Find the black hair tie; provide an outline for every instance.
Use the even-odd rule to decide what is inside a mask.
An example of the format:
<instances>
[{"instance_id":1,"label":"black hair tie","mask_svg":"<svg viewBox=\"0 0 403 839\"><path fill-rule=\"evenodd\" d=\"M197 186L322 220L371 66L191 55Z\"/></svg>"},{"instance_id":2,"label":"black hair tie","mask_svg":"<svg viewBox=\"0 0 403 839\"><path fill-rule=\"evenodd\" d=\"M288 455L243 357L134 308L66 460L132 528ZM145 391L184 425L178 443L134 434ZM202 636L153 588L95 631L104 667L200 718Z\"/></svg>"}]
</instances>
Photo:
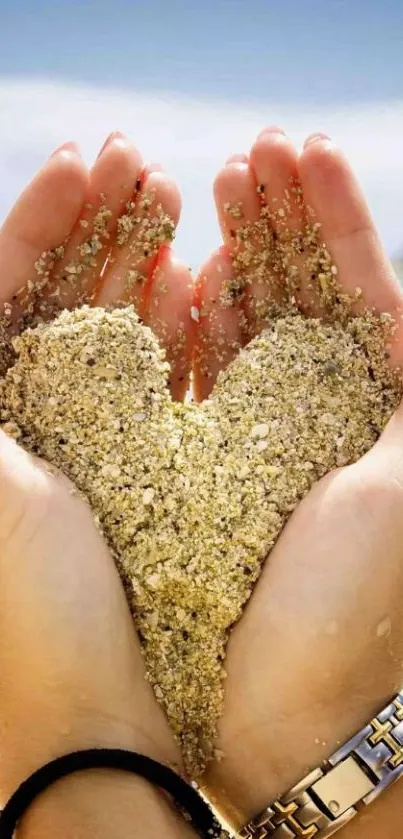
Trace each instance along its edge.
<instances>
[{"instance_id":1,"label":"black hair tie","mask_svg":"<svg viewBox=\"0 0 403 839\"><path fill-rule=\"evenodd\" d=\"M78 771L96 768L110 768L133 773L144 778L167 792L188 815L195 830L203 837L211 838L223 836L223 831L209 807L193 787L189 785L178 775L169 768L144 755L120 749L109 749L91 749L74 752L53 760L35 772L23 782L11 797L0 816L0 839L11 839L21 818L37 796L58 780Z\"/></svg>"}]
</instances>

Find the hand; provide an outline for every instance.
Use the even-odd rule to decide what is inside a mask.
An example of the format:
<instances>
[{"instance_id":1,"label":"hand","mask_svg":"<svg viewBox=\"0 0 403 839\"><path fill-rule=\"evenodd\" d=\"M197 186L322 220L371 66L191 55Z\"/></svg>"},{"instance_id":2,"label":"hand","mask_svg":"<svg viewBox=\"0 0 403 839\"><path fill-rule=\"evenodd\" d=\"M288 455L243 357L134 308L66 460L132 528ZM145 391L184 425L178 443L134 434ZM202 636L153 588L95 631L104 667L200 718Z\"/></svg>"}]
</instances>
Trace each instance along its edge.
<instances>
[{"instance_id":1,"label":"hand","mask_svg":"<svg viewBox=\"0 0 403 839\"><path fill-rule=\"evenodd\" d=\"M171 365L171 389L174 399L183 399L188 386L193 322L190 315L193 291L189 269L174 257L170 245L180 215L181 199L175 183L157 166L144 166L140 153L121 133L115 132L109 136L90 172L86 168L74 143L67 143L55 152L17 202L0 230L0 311L5 303L10 305L16 329L33 316L45 318L64 308L74 308L84 302L105 306L131 303L161 341ZM135 224L127 225L125 215L128 201L135 205ZM158 234L148 242L147 233L150 219ZM35 290L38 284L42 287L39 295Z\"/></svg>"},{"instance_id":2,"label":"hand","mask_svg":"<svg viewBox=\"0 0 403 839\"><path fill-rule=\"evenodd\" d=\"M401 686L403 659L403 409L399 409L378 444L357 464L335 472L323 479L296 510L273 550L244 615L231 637L228 649L225 712L221 721L219 746L226 758L208 769L205 786L238 825L245 823L332 753L385 705ZM232 271L230 256L236 256L237 240L228 229L259 217L256 184L264 185L265 201L275 209L292 177L301 181L305 202L313 209L338 270L339 283L351 293L357 285L364 291L362 304L393 313L398 327L390 354L393 365L403 362L402 297L391 268L383 252L367 208L346 161L331 142L321 137L307 144L300 159L283 133L268 131L259 136L248 158L229 163L216 179L215 193L227 249L214 254L201 271L198 293L204 310L196 351L197 366L195 383L199 396L208 394L220 366L215 344L221 333L221 357L227 361L244 339L239 308L219 308L220 288ZM342 836L393 839L400 837L403 808L402 781L347 827ZM315 303L307 293L308 279L302 275L299 302L304 311L316 315ZM226 202L243 206L244 219L238 222L223 212ZM290 223L296 231L304 224L300 206L292 206ZM253 314L253 297L262 290L252 284L246 312ZM252 330L261 327L252 318Z\"/></svg>"},{"instance_id":3,"label":"hand","mask_svg":"<svg viewBox=\"0 0 403 839\"><path fill-rule=\"evenodd\" d=\"M163 715L144 676L143 661L123 591L112 559L95 525L89 508L64 477L52 474L46 465L26 454L12 440L0 434L0 711L1 795L4 801L31 772L58 755L81 748L114 746L138 750L168 764L180 766L180 758ZM131 187L141 176L142 165L137 151L123 137L112 137L89 175L71 143L55 154L19 200L0 232L0 265L3 278L2 301L11 303L15 318L36 310L33 263L44 252L68 238L64 257L47 276L46 292L67 306L94 293L110 302L121 297L126 267L122 250L116 252L99 289L98 274L114 240L122 199L128 200ZM102 773L95 778L89 772L87 784L73 776L53 788L28 812L21 835L23 839L49 836L82 835L83 822L93 837L127 835L129 823L138 827L134 835L146 835L151 812L151 833L168 830L168 836L190 835L156 791L140 781L120 777L118 773ZM73 287L63 282L64 268L77 256L77 246L92 233L92 223L102 191L113 211L108 220L108 250L98 252L95 263ZM169 312L171 330L163 332L170 352L189 292L188 273L165 251L160 269L169 288L162 301L157 281L146 302L138 299L145 318L152 322L153 311L161 311L178 283L184 292L175 313ZM146 174L145 182L154 181L158 202L174 205L179 213L177 191L161 172ZM182 392L188 373L188 348L185 343L182 355L176 355L172 387ZM131 235L131 259L139 241ZM84 211L86 226L77 221Z\"/></svg>"}]
</instances>

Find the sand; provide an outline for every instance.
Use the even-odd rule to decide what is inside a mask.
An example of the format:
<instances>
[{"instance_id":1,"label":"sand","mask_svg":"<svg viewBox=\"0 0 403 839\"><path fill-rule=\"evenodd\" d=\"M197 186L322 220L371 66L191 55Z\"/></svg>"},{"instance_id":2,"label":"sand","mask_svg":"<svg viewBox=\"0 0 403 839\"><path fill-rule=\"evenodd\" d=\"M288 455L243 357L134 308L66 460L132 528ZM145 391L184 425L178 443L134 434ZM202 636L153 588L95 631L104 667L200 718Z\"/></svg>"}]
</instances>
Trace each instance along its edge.
<instances>
[{"instance_id":1,"label":"sand","mask_svg":"<svg viewBox=\"0 0 403 839\"><path fill-rule=\"evenodd\" d=\"M88 499L117 562L144 652L147 675L181 745L188 773L196 779L214 754L214 745L224 697L226 644L232 627L241 615L264 562L292 511L317 480L334 468L354 462L373 445L401 398L400 380L388 370L384 331L386 323L370 314L331 323L301 316L291 303L271 311L269 327L243 350L217 382L211 398L201 405L172 403L167 384L169 368L152 332L141 324L132 306L111 311L84 307L27 330L14 340L15 360L0 383L0 418L4 429L32 452L61 468Z\"/></svg>"}]
</instances>

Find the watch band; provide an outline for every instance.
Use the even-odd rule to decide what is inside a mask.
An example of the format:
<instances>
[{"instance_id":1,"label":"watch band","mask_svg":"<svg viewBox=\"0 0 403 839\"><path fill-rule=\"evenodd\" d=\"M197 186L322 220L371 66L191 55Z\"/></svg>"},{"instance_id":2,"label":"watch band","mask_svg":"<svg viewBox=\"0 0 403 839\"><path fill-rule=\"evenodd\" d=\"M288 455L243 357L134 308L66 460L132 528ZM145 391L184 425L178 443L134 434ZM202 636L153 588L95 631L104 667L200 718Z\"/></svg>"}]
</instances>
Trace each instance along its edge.
<instances>
[{"instance_id":1,"label":"watch band","mask_svg":"<svg viewBox=\"0 0 403 839\"><path fill-rule=\"evenodd\" d=\"M349 822L361 809L372 802L385 789L403 775L403 689L390 704L386 707L366 726L337 751L319 768L313 771L299 783L265 809L261 815L254 819L239 832L238 837L245 839L327 839Z\"/></svg>"}]
</instances>

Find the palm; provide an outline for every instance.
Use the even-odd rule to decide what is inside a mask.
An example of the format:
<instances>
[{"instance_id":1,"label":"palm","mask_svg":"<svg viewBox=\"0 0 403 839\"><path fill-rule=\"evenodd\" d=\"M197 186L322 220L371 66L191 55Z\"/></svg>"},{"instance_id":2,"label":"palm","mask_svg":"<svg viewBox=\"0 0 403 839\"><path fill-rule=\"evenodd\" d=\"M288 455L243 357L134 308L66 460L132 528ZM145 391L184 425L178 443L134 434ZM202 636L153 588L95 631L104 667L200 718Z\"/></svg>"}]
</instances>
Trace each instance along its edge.
<instances>
[{"instance_id":1,"label":"palm","mask_svg":"<svg viewBox=\"0 0 403 839\"><path fill-rule=\"evenodd\" d=\"M297 508L273 550L244 615L232 634L228 649L225 710L220 727L220 746L227 759L209 769L205 782L223 808L232 802L233 816L240 824L323 760L372 716L400 686L403 655L403 620L401 612L403 589L402 458L401 454L403 414L400 410L375 448L360 463L327 476ZM239 242L232 229L237 223L222 209L230 203L245 208L241 225L257 219L256 184L263 184L266 204L276 207L289 183L299 177L306 202L313 210L336 263L341 285L350 292L360 286L365 304L395 315L398 326L391 352L393 364L402 362L401 294L378 239L363 198L345 160L327 141L308 145L299 160L289 141L281 134L269 132L258 137L249 158L232 158L216 179L215 191L218 213L226 247L207 260L200 275L198 292L203 311L196 347L195 386L200 398L207 396L218 373L247 339L265 325L256 321L254 300L262 297L262 286L250 279L247 302L229 309L220 305L220 290L234 269ZM322 314L302 270L297 301L308 315ZM300 204L291 208L290 225L303 233L304 219ZM279 293L268 284L266 294Z\"/></svg>"},{"instance_id":2,"label":"palm","mask_svg":"<svg viewBox=\"0 0 403 839\"><path fill-rule=\"evenodd\" d=\"M46 466L28 456L14 442L0 434L1 560L0 610L2 626L0 656L2 679L0 717L7 722L0 735L3 768L3 796L10 794L25 775L58 754L88 745L115 745L138 749L172 763L178 758L162 714L145 679L143 662L122 588L110 554L95 527L90 510L63 477L51 475ZM71 144L51 158L17 203L0 231L0 266L3 279L1 302L11 304L13 320L46 313L41 304L74 306L87 299L101 303L133 302L164 342L172 366L171 389L176 398L184 395L188 381L191 286L187 269L173 257L167 248L144 255L141 219L123 248L117 244L118 220L134 190L140 198L145 191L153 197L147 211L153 215L157 204L177 222L180 202L176 188L162 172L144 170L138 151L120 136L111 140L89 174ZM74 285L65 280L85 241L94 233L94 219L105 198L110 209L102 247ZM51 266L39 301L32 286L37 279L33 265L41 254L58 246L65 241L64 257ZM145 275L146 283L127 287L126 279L134 264ZM176 309L171 306L172 294L179 292ZM43 259L47 271L49 259Z\"/></svg>"},{"instance_id":3,"label":"palm","mask_svg":"<svg viewBox=\"0 0 403 839\"><path fill-rule=\"evenodd\" d=\"M321 481L294 513L272 553L244 616L231 637L227 659L226 710L221 725L221 747L228 756L226 781L230 800L246 800L246 806L256 813L266 805L271 793L267 788L268 762L273 775L270 782L275 785L278 770L282 791L301 776L301 766L317 766L395 694L401 686L403 651L403 620L401 606L403 591L403 526L401 514L402 491L388 464L388 451L376 449L359 464L337 472ZM218 785L214 768L211 776L213 785ZM246 777L242 768L251 767Z\"/></svg>"}]
</instances>

